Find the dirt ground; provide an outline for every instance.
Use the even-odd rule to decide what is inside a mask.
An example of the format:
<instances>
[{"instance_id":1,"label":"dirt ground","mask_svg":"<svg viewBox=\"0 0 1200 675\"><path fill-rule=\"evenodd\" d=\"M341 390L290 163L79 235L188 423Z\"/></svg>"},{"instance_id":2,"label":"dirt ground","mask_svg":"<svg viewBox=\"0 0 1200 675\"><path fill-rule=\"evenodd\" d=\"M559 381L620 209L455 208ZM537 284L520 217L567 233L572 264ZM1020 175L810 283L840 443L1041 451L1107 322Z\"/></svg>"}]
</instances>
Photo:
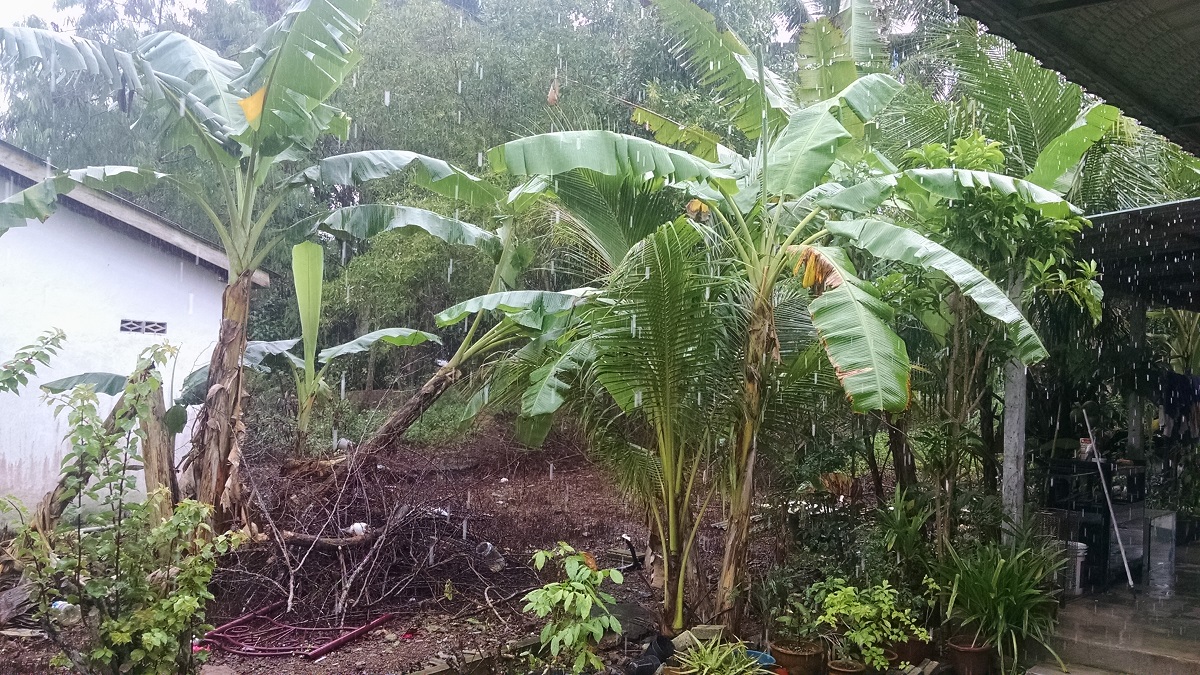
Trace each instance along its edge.
<instances>
[{"instance_id":1,"label":"dirt ground","mask_svg":"<svg viewBox=\"0 0 1200 675\"><path fill-rule=\"evenodd\" d=\"M616 491L614 479L583 455L579 441L566 435L552 436L544 449L531 451L510 440L503 423L488 423L462 442L441 447L411 446L369 458L356 469L369 477L354 484L339 474L280 477L279 463L267 460L252 468L252 485L282 530L313 531L332 503L348 507L345 518L364 518L376 523L399 501L420 506L425 512L450 513L439 537L464 528L471 542L493 542L508 564L503 574L473 574L448 566L445 581L432 570L402 590L391 595L367 589L368 608L347 611L346 626L358 625L389 612L395 615L387 623L316 661L294 656L278 657L243 656L212 649L209 671L221 674L405 673L420 670L432 659L462 659L474 653L495 654L507 645L535 635L541 624L521 613L520 596L541 583L527 564L533 551L563 540L596 556L601 565L624 564L622 533L645 547L644 514ZM210 605L208 621L216 626L283 598L286 571L270 542L245 544L235 557L225 561L214 579L216 601ZM55 650L46 641L0 638L0 673L46 673ZM328 625L334 588L297 588L297 609L291 614L273 613L284 624ZM631 572L615 594L634 624L647 624L656 602L646 574ZM321 586L319 565L332 566L340 553L306 563L318 569L309 577L299 572L300 581ZM339 536L333 529L349 527L340 515L321 534ZM386 580L386 572L371 566L368 572ZM279 644L289 638L277 636L260 644Z\"/></svg>"}]
</instances>

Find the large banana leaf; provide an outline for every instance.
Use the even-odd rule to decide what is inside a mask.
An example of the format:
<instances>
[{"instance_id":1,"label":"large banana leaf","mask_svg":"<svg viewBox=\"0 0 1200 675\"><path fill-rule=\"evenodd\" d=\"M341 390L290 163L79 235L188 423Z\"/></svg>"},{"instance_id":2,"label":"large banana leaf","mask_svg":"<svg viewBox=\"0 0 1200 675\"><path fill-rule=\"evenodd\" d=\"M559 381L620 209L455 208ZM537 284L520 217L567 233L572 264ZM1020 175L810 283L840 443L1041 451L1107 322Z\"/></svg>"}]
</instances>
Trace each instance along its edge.
<instances>
[{"instance_id":1,"label":"large banana leaf","mask_svg":"<svg viewBox=\"0 0 1200 675\"><path fill-rule=\"evenodd\" d=\"M310 381L316 376L316 348L323 296L324 250L319 244L305 241L294 246L292 250L292 265L295 291L300 318L306 379Z\"/></svg>"},{"instance_id":2,"label":"large banana leaf","mask_svg":"<svg viewBox=\"0 0 1200 675\"><path fill-rule=\"evenodd\" d=\"M365 204L339 208L327 214L321 214L302 220L290 228L290 234L296 238L304 238L319 230L326 232L340 238L367 239L385 231L398 229L421 230L448 243L465 245L477 247L495 259L501 255L501 242L497 235L465 222L422 209L407 206L384 204Z\"/></svg>"},{"instance_id":3,"label":"large banana leaf","mask_svg":"<svg viewBox=\"0 0 1200 675\"><path fill-rule=\"evenodd\" d=\"M506 197L503 191L445 161L413 152L394 150L372 150L328 157L289 178L285 185L356 185L363 182L387 177L414 167L417 183L440 194L469 203L474 206L491 206Z\"/></svg>"},{"instance_id":4,"label":"large banana leaf","mask_svg":"<svg viewBox=\"0 0 1200 675\"><path fill-rule=\"evenodd\" d=\"M304 360L289 351L299 343L301 339L288 339L274 341L248 341L243 357L243 365L258 370L269 370L265 364L282 359L296 368L304 369Z\"/></svg>"},{"instance_id":5,"label":"large banana leaf","mask_svg":"<svg viewBox=\"0 0 1200 675\"><path fill-rule=\"evenodd\" d=\"M826 228L833 234L849 238L855 246L862 248L878 257L940 271L952 280L966 296L971 298L985 314L1003 323L1013 331L1018 357L1026 364L1035 363L1049 356L1033 328L1003 290L967 261L935 242L912 230L876 219L861 219L849 221L826 221Z\"/></svg>"},{"instance_id":6,"label":"large banana leaf","mask_svg":"<svg viewBox=\"0 0 1200 675\"><path fill-rule=\"evenodd\" d=\"M1120 110L1110 105L1102 104L1093 107L1082 115L1077 125L1050 141L1038 156L1036 164L1026 180L1043 187L1065 194L1071 189L1077 168L1089 149L1117 126L1121 115Z\"/></svg>"},{"instance_id":7,"label":"large banana leaf","mask_svg":"<svg viewBox=\"0 0 1200 675\"><path fill-rule=\"evenodd\" d=\"M800 265L804 267L804 284L820 292L809 304L813 324L839 379L856 412L879 410L898 412L908 408L910 396L910 362L904 341L888 326L893 317L893 310L879 298L878 292L871 284L856 277L852 266L842 249L806 246L801 252Z\"/></svg>"},{"instance_id":8,"label":"large banana leaf","mask_svg":"<svg viewBox=\"0 0 1200 675\"><path fill-rule=\"evenodd\" d=\"M722 167L687 153L642 138L606 131L589 130L548 133L521 138L491 149L488 154L489 162L496 171L516 175L542 175L553 176L577 169L589 169L605 175L665 178L674 181L725 182L732 190L734 176Z\"/></svg>"},{"instance_id":9,"label":"large banana leaf","mask_svg":"<svg viewBox=\"0 0 1200 675\"><path fill-rule=\"evenodd\" d=\"M355 48L374 0L301 0L286 11L280 19L266 30L258 42L244 53L253 62L234 83L235 87L253 93L240 101L250 133L242 132L239 137L245 143L255 135L260 139L287 140L307 146L321 133L332 127L335 118L345 117L324 104L362 58ZM275 146L282 150L286 143Z\"/></svg>"},{"instance_id":10,"label":"large banana leaf","mask_svg":"<svg viewBox=\"0 0 1200 675\"><path fill-rule=\"evenodd\" d=\"M565 403L565 395L572 386L562 378L577 372L591 362L595 356L595 349L590 340L581 339L571 343L561 354L539 367L530 374L530 386L522 393L521 410L523 416L534 417L555 413Z\"/></svg>"},{"instance_id":11,"label":"large banana leaf","mask_svg":"<svg viewBox=\"0 0 1200 675\"><path fill-rule=\"evenodd\" d=\"M836 101L843 103L863 122L871 122L885 108L886 108L903 88L902 84L892 76L881 73L870 73L856 79L837 94Z\"/></svg>"},{"instance_id":12,"label":"large banana leaf","mask_svg":"<svg viewBox=\"0 0 1200 675\"><path fill-rule=\"evenodd\" d=\"M785 81L768 68L764 68L765 86L759 86L758 63L747 47L733 31L719 29L714 17L691 0L654 0L662 21L675 38L670 51L698 78L701 85L712 89L721 105L732 107L734 125L752 140L760 135L764 106L767 111L769 123L776 128L783 125L789 115L797 110L793 95Z\"/></svg>"},{"instance_id":13,"label":"large banana leaf","mask_svg":"<svg viewBox=\"0 0 1200 675\"><path fill-rule=\"evenodd\" d=\"M588 288L582 288L563 292L533 290L511 291L488 294L469 299L444 310L435 316L436 323L443 327L455 324L467 317L481 311L493 311L498 310L508 315L519 324L536 329L541 329L545 317L570 310L586 301L587 297L593 294L595 290Z\"/></svg>"},{"instance_id":14,"label":"large banana leaf","mask_svg":"<svg viewBox=\"0 0 1200 675\"><path fill-rule=\"evenodd\" d=\"M808 101L818 101L830 98L853 82L857 76L857 69L851 51L851 46L845 34L826 16L802 26L797 44L797 64L799 69L800 97Z\"/></svg>"},{"instance_id":15,"label":"large banana leaf","mask_svg":"<svg viewBox=\"0 0 1200 675\"><path fill-rule=\"evenodd\" d=\"M825 106L817 105L793 114L785 128L773 142L767 155L766 187L769 194L783 196L797 196L804 195L820 183L834 161L838 147L853 138Z\"/></svg>"},{"instance_id":16,"label":"large banana leaf","mask_svg":"<svg viewBox=\"0 0 1200 675\"><path fill-rule=\"evenodd\" d=\"M142 191L164 180L175 180L170 175L136 167L122 166L94 166L60 173L16 193L0 202L0 236L10 228L26 226L28 220L34 219L43 222L56 212L59 197L67 194L80 185L101 190L121 188L133 191Z\"/></svg>"},{"instance_id":17,"label":"large banana leaf","mask_svg":"<svg viewBox=\"0 0 1200 675\"><path fill-rule=\"evenodd\" d=\"M120 395L124 391L127 380L127 376L103 372L88 372L44 383L39 387L45 392L51 394L58 394L70 390L79 385L90 385L96 393L113 396Z\"/></svg>"},{"instance_id":18,"label":"large banana leaf","mask_svg":"<svg viewBox=\"0 0 1200 675\"><path fill-rule=\"evenodd\" d=\"M386 328L369 333L345 343L324 349L318 354L318 360L323 364L341 356L367 351L375 342L383 342L398 346L413 346L428 342L441 344L440 338L430 333L408 328Z\"/></svg>"},{"instance_id":19,"label":"large banana leaf","mask_svg":"<svg viewBox=\"0 0 1200 675\"><path fill-rule=\"evenodd\" d=\"M991 172L947 168L929 169L922 168L876 177L818 200L818 204L824 207L865 214L877 208L901 185L905 189L919 189L947 199L963 199L968 190L985 188L996 190L1004 194L1017 195L1030 207L1038 210L1048 217L1066 217L1079 211L1060 195L1030 182Z\"/></svg>"},{"instance_id":20,"label":"large banana leaf","mask_svg":"<svg viewBox=\"0 0 1200 675\"><path fill-rule=\"evenodd\" d=\"M0 45L4 61L22 66L35 65L55 71L50 78L87 73L109 88L103 92L107 96L115 86L120 88L119 96L129 91L169 111L166 136L174 142L212 150L222 145L235 126L244 122L237 105L232 82L243 70L236 62L223 58L207 47L179 33L161 32L141 38L132 51L121 50L69 34L28 27L0 27ZM222 151L208 155L227 163L235 163L236 159Z\"/></svg>"},{"instance_id":21,"label":"large banana leaf","mask_svg":"<svg viewBox=\"0 0 1200 675\"><path fill-rule=\"evenodd\" d=\"M633 122L652 132L656 141L665 145L683 147L696 156L711 162L717 162L720 139L717 135L694 124L681 123L646 108L634 105L631 118Z\"/></svg>"}]
</instances>

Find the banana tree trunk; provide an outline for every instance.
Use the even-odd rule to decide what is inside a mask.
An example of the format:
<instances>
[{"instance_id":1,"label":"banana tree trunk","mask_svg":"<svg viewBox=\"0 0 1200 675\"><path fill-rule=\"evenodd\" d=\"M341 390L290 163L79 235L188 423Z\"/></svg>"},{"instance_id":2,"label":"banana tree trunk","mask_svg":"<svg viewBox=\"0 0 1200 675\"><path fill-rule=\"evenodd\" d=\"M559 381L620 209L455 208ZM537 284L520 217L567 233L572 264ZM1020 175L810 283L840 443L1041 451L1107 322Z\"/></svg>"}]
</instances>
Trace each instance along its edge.
<instances>
[{"instance_id":1,"label":"banana tree trunk","mask_svg":"<svg viewBox=\"0 0 1200 675\"><path fill-rule=\"evenodd\" d=\"M211 519L214 531L223 532L236 526L248 524L248 514L241 488L240 471L240 442L245 429L242 414L243 376L242 357L246 349L249 301L252 284L252 270L236 278L227 286L223 296L223 315L218 340L211 355L206 397L194 426L191 454L191 464L196 499L213 507Z\"/></svg>"},{"instance_id":2,"label":"banana tree trunk","mask_svg":"<svg viewBox=\"0 0 1200 675\"><path fill-rule=\"evenodd\" d=\"M393 447L399 443L405 433L419 417L437 401L443 393L461 377L462 373L458 368L448 365L441 368L400 408L393 413L384 424L364 445L364 450L377 451Z\"/></svg>"},{"instance_id":3,"label":"banana tree trunk","mask_svg":"<svg viewBox=\"0 0 1200 675\"><path fill-rule=\"evenodd\" d=\"M161 384L150 396L150 417L140 420L144 436L142 451L146 491L148 495L160 489L166 489L166 496L155 503L158 522L169 520L179 497L179 491L175 468L175 457L173 437L164 420L167 412L163 390Z\"/></svg>"}]
</instances>

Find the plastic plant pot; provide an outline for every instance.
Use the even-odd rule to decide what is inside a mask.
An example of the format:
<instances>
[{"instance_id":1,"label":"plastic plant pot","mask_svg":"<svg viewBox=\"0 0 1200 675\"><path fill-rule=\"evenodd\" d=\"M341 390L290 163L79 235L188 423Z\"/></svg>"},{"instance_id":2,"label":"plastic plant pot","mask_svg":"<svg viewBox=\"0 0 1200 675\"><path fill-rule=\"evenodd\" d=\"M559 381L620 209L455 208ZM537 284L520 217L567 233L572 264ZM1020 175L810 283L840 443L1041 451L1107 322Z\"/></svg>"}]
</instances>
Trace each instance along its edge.
<instances>
[{"instance_id":1,"label":"plastic plant pot","mask_svg":"<svg viewBox=\"0 0 1200 675\"><path fill-rule=\"evenodd\" d=\"M822 675L825 667L825 648L821 642L805 640L785 643L771 643L770 652L775 659L776 664L783 667L792 675Z\"/></svg>"},{"instance_id":2,"label":"plastic plant pot","mask_svg":"<svg viewBox=\"0 0 1200 675\"><path fill-rule=\"evenodd\" d=\"M956 675L992 675L995 656L995 648L988 644L976 644L973 635L958 635L947 640L948 660L953 667Z\"/></svg>"},{"instance_id":3,"label":"plastic plant pot","mask_svg":"<svg viewBox=\"0 0 1200 675\"><path fill-rule=\"evenodd\" d=\"M827 665L829 675L854 675L866 673L867 667L860 662L848 660L830 661Z\"/></svg>"}]
</instances>

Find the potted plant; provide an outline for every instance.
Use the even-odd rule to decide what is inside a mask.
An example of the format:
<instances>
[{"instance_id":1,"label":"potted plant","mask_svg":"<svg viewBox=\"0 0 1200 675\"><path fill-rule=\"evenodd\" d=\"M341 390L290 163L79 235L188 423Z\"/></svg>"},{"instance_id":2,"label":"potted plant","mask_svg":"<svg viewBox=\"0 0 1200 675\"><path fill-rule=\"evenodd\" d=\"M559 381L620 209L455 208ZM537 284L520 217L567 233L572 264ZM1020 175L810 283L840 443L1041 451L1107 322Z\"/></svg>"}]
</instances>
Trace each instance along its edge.
<instances>
[{"instance_id":1,"label":"potted plant","mask_svg":"<svg viewBox=\"0 0 1200 675\"><path fill-rule=\"evenodd\" d=\"M1019 538L1013 544L1002 546L994 543L982 544L963 556L952 548L948 552L949 579L948 619L961 628L962 632L948 640L949 659L958 675L991 675L998 654L1001 672L1016 673L1020 647L1028 640L1034 640L1054 656L1061 666L1062 662L1046 641L1056 621L1057 600L1050 584L1064 562L1061 553L1050 546Z\"/></svg>"},{"instance_id":2,"label":"potted plant","mask_svg":"<svg viewBox=\"0 0 1200 675\"><path fill-rule=\"evenodd\" d=\"M792 594L788 597L782 615L778 616L771 631L770 652L777 664L787 669L791 675L822 675L826 661L826 645L821 633L821 625L818 621L824 590L821 584L813 584L802 594Z\"/></svg>"},{"instance_id":3,"label":"potted plant","mask_svg":"<svg viewBox=\"0 0 1200 675\"><path fill-rule=\"evenodd\" d=\"M842 578L825 582L828 586L823 602L823 612L817 621L833 631L834 652L838 658L827 665L830 673L858 673L866 671L868 667L882 673L899 660L896 653L886 649L886 645L907 641L909 637L929 640L928 631L918 625L911 609L898 606L898 591L886 581L862 589L847 584Z\"/></svg>"},{"instance_id":4,"label":"potted plant","mask_svg":"<svg viewBox=\"0 0 1200 675\"><path fill-rule=\"evenodd\" d=\"M700 642L676 657L680 663L679 672L683 675L755 675L765 672L759 659L749 653L743 643L722 642L719 638L710 641Z\"/></svg>"},{"instance_id":5,"label":"potted plant","mask_svg":"<svg viewBox=\"0 0 1200 675\"><path fill-rule=\"evenodd\" d=\"M910 609L917 623L928 631L940 621L940 587L931 575L935 574L931 529L933 510L928 496L915 490L896 489L890 502L878 508L877 516L880 538L879 544L887 569L892 570L888 578L896 587L899 606ZM936 650L931 640L912 635L907 640L891 643L888 648L898 653L900 664L918 664L927 659L936 659Z\"/></svg>"}]
</instances>

